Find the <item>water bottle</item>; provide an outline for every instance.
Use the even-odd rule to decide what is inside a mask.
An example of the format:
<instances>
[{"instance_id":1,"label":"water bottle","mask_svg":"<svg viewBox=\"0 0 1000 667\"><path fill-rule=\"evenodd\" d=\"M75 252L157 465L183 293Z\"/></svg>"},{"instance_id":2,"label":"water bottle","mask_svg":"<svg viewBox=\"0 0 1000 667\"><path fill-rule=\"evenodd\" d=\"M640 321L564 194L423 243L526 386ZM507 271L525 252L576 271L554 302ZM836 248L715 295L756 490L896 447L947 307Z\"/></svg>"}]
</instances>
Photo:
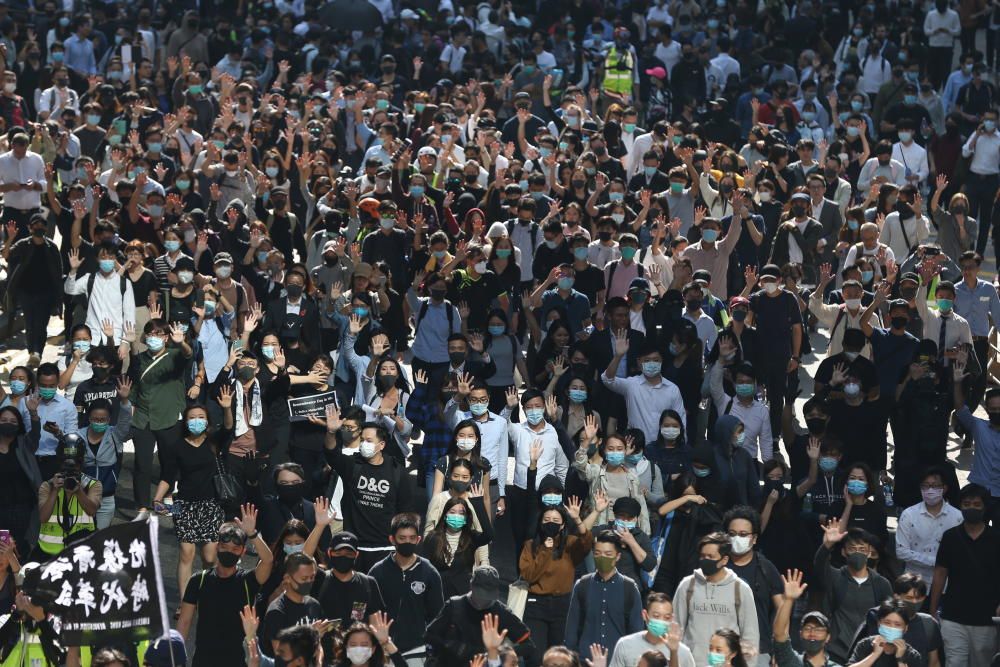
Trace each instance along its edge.
<instances>
[{"instance_id":1,"label":"water bottle","mask_svg":"<svg viewBox=\"0 0 1000 667\"><path fill-rule=\"evenodd\" d=\"M885 507L890 508L894 506L894 502L892 492L892 486L890 482L886 481L882 487L884 498Z\"/></svg>"},{"instance_id":2,"label":"water bottle","mask_svg":"<svg viewBox=\"0 0 1000 667\"><path fill-rule=\"evenodd\" d=\"M802 509L803 513L812 513L813 509L813 498L811 493L807 493L803 499Z\"/></svg>"}]
</instances>

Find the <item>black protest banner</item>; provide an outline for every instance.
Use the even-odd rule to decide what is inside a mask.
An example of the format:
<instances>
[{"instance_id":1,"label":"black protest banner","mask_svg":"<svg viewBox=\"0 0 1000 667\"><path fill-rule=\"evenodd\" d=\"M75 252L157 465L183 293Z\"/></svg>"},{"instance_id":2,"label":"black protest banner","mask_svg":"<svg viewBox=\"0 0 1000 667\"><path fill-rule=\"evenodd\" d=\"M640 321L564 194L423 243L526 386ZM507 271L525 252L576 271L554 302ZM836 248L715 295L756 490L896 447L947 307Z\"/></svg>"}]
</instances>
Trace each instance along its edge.
<instances>
[{"instance_id":1,"label":"black protest banner","mask_svg":"<svg viewBox=\"0 0 1000 667\"><path fill-rule=\"evenodd\" d=\"M159 638L169 627L158 550L157 518L153 516L146 520L116 525L94 533L68 546L55 558L41 565L30 579L25 580L26 593L33 598L49 601L45 608L57 617L62 640L65 645L98 645L112 638L136 641Z\"/></svg>"},{"instance_id":2,"label":"black protest banner","mask_svg":"<svg viewBox=\"0 0 1000 667\"><path fill-rule=\"evenodd\" d=\"M307 421L309 416L325 419L325 410L327 405L333 404L337 405L336 392L332 390L331 391L295 398L289 398L287 401L290 418L291 421Z\"/></svg>"}]
</instances>

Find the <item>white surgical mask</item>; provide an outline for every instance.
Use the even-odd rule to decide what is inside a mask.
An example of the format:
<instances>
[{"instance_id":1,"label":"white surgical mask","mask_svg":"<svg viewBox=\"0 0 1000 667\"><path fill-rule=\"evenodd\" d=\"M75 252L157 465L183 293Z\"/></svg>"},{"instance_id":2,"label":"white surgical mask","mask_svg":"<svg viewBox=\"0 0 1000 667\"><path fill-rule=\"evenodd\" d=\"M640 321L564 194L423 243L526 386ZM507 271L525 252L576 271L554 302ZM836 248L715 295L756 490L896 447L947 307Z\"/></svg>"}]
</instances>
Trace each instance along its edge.
<instances>
[{"instance_id":1,"label":"white surgical mask","mask_svg":"<svg viewBox=\"0 0 1000 667\"><path fill-rule=\"evenodd\" d=\"M475 448L476 444L476 438L459 438L456 440L456 444L459 450L463 452L467 452L471 451Z\"/></svg>"},{"instance_id":2,"label":"white surgical mask","mask_svg":"<svg viewBox=\"0 0 1000 667\"><path fill-rule=\"evenodd\" d=\"M360 445L360 452L363 458L370 459L374 457L376 453L376 444L372 442L362 441Z\"/></svg>"},{"instance_id":3,"label":"white surgical mask","mask_svg":"<svg viewBox=\"0 0 1000 667\"><path fill-rule=\"evenodd\" d=\"M484 274L487 270L487 265L485 261L481 261L477 263L473 267L478 274Z\"/></svg>"},{"instance_id":4,"label":"white surgical mask","mask_svg":"<svg viewBox=\"0 0 1000 667\"><path fill-rule=\"evenodd\" d=\"M372 656L372 649L369 647L363 646L347 647L346 654L347 658L352 664L357 665L365 664Z\"/></svg>"},{"instance_id":5,"label":"white surgical mask","mask_svg":"<svg viewBox=\"0 0 1000 667\"><path fill-rule=\"evenodd\" d=\"M764 289L768 294L772 294L778 290L778 286L776 282L767 282L762 284Z\"/></svg>"},{"instance_id":6,"label":"white surgical mask","mask_svg":"<svg viewBox=\"0 0 1000 667\"><path fill-rule=\"evenodd\" d=\"M737 555L742 555L748 552L751 548L751 536L731 536L730 540L733 552Z\"/></svg>"},{"instance_id":7,"label":"white surgical mask","mask_svg":"<svg viewBox=\"0 0 1000 667\"><path fill-rule=\"evenodd\" d=\"M676 440L680 435L680 428L672 426L661 427L660 431L661 435L667 440L670 441Z\"/></svg>"}]
</instances>

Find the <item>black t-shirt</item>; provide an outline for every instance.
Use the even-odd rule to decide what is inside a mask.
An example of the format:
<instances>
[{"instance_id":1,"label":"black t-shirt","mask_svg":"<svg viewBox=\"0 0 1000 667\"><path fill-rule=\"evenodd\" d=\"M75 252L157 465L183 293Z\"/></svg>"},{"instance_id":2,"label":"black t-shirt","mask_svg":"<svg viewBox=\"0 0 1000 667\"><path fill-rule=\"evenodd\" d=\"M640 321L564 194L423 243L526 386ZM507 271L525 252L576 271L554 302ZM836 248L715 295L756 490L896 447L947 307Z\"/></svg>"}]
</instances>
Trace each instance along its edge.
<instances>
[{"instance_id":1,"label":"black t-shirt","mask_svg":"<svg viewBox=\"0 0 1000 667\"><path fill-rule=\"evenodd\" d=\"M48 251L45 244L36 245L32 243L32 250L26 260L21 279L18 283L20 290L29 294L48 294L52 288L49 282Z\"/></svg>"},{"instance_id":2,"label":"black t-shirt","mask_svg":"<svg viewBox=\"0 0 1000 667\"><path fill-rule=\"evenodd\" d=\"M467 270L459 270L454 273L456 279L453 283L451 299L453 304L457 304L464 301L470 309L468 320L468 329L485 331L487 314L493 307L493 301L506 291L496 274L492 271L488 270L476 279L472 279Z\"/></svg>"},{"instance_id":3,"label":"black t-shirt","mask_svg":"<svg viewBox=\"0 0 1000 667\"><path fill-rule=\"evenodd\" d=\"M117 387L113 380L106 383L99 383L91 377L80 383L74 395L73 401L78 413L78 426L83 427L89 426L89 420L87 414L87 406L97 399L105 399L111 402L112 410L110 423L116 424L120 407L120 400L118 396Z\"/></svg>"},{"instance_id":4,"label":"black t-shirt","mask_svg":"<svg viewBox=\"0 0 1000 667\"><path fill-rule=\"evenodd\" d=\"M965 625L992 626L991 619L1000 601L1000 569L996 568L1000 560L1000 531L994 528L987 527L977 539L971 539L963 523L944 532L937 554L935 566L948 568L947 588L942 599L942 619Z\"/></svg>"},{"instance_id":5,"label":"black t-shirt","mask_svg":"<svg viewBox=\"0 0 1000 667\"><path fill-rule=\"evenodd\" d=\"M194 574L187 584L182 602L196 604L198 613L193 666L215 667L244 664L243 644L243 632L239 614L245 605L251 605L260 587L253 571L239 568L232 577L219 578L214 569Z\"/></svg>"},{"instance_id":6,"label":"black t-shirt","mask_svg":"<svg viewBox=\"0 0 1000 667\"><path fill-rule=\"evenodd\" d=\"M368 622L369 615L386 610L377 581L369 576L355 571L350 581L342 582L333 573L319 570L309 595L317 600L321 608L323 618L341 621L341 627L347 628L353 622Z\"/></svg>"},{"instance_id":7,"label":"black t-shirt","mask_svg":"<svg viewBox=\"0 0 1000 667\"><path fill-rule=\"evenodd\" d=\"M576 269L575 276L574 289L586 295L592 308L597 305L597 296L600 291L606 289L604 274L602 270L591 264L590 264L583 270Z\"/></svg>"},{"instance_id":8,"label":"black t-shirt","mask_svg":"<svg viewBox=\"0 0 1000 667\"><path fill-rule=\"evenodd\" d=\"M137 280L128 279L132 282L133 295L136 307L142 307L148 305L149 294L158 290L158 283L152 271L145 269L139 276Z\"/></svg>"},{"instance_id":9,"label":"black t-shirt","mask_svg":"<svg viewBox=\"0 0 1000 667\"><path fill-rule=\"evenodd\" d=\"M796 297L792 294L782 290L778 296L772 298L761 290L750 297L750 305L755 315L754 320L761 344L760 353L761 360L765 365L786 364L792 352L792 326L802 324L802 317Z\"/></svg>"},{"instance_id":10,"label":"black t-shirt","mask_svg":"<svg viewBox=\"0 0 1000 667\"><path fill-rule=\"evenodd\" d=\"M294 602L283 594L270 603L260 627L260 645L264 654L273 655L272 642L277 636L280 631L298 625L307 625L316 620L323 618L323 610L320 604L316 599L306 596L302 603Z\"/></svg>"},{"instance_id":11,"label":"black t-shirt","mask_svg":"<svg viewBox=\"0 0 1000 667\"><path fill-rule=\"evenodd\" d=\"M736 565L731 559L727 567L733 571L738 577L749 585L753 590L760 633L760 649L762 653L770 653L771 647L771 621L774 611L772 598L776 595L783 595L784 585L776 566L758 554L754 554L752 560L745 566Z\"/></svg>"}]
</instances>

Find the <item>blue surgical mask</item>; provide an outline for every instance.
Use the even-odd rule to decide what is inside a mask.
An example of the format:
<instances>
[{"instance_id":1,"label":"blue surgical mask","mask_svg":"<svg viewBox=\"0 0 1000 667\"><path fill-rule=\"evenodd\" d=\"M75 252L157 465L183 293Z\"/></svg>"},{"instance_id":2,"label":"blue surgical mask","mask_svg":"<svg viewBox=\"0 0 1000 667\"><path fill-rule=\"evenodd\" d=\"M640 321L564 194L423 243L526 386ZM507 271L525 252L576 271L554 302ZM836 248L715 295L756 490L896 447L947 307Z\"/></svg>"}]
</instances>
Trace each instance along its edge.
<instances>
[{"instance_id":1,"label":"blue surgical mask","mask_svg":"<svg viewBox=\"0 0 1000 667\"><path fill-rule=\"evenodd\" d=\"M741 432L735 437L734 445L739 447L743 446L746 440L746 432Z\"/></svg>"},{"instance_id":2,"label":"blue surgical mask","mask_svg":"<svg viewBox=\"0 0 1000 667\"><path fill-rule=\"evenodd\" d=\"M353 309L353 314L363 319L369 315L369 308L362 306L358 306Z\"/></svg>"},{"instance_id":3,"label":"blue surgical mask","mask_svg":"<svg viewBox=\"0 0 1000 667\"><path fill-rule=\"evenodd\" d=\"M655 175L658 170L656 166L644 166L644 174L647 179L651 178Z\"/></svg>"},{"instance_id":4,"label":"blue surgical mask","mask_svg":"<svg viewBox=\"0 0 1000 667\"><path fill-rule=\"evenodd\" d=\"M899 131L898 134L900 142L907 143L912 140L912 132L906 131Z\"/></svg>"},{"instance_id":5,"label":"blue surgical mask","mask_svg":"<svg viewBox=\"0 0 1000 667\"><path fill-rule=\"evenodd\" d=\"M101 272L106 273L111 273L115 268L115 264L116 264L114 259L100 259L99 262L99 268Z\"/></svg>"},{"instance_id":6,"label":"blue surgical mask","mask_svg":"<svg viewBox=\"0 0 1000 667\"><path fill-rule=\"evenodd\" d=\"M151 217L162 217L164 210L164 206L157 204L149 204L147 208L149 213Z\"/></svg>"},{"instance_id":7,"label":"blue surgical mask","mask_svg":"<svg viewBox=\"0 0 1000 667\"><path fill-rule=\"evenodd\" d=\"M265 172L269 178L275 178L280 173L279 167L275 166L269 166L265 168Z\"/></svg>"},{"instance_id":8,"label":"blue surgical mask","mask_svg":"<svg viewBox=\"0 0 1000 667\"><path fill-rule=\"evenodd\" d=\"M529 408L525 410L525 416L529 424L533 425L537 425L543 421L545 412L543 408Z\"/></svg>"},{"instance_id":9,"label":"blue surgical mask","mask_svg":"<svg viewBox=\"0 0 1000 667\"><path fill-rule=\"evenodd\" d=\"M820 468L823 472L832 472L837 469L838 464L838 460L834 457L830 457L826 456L824 457L820 457L818 464Z\"/></svg>"},{"instance_id":10,"label":"blue surgical mask","mask_svg":"<svg viewBox=\"0 0 1000 667\"><path fill-rule=\"evenodd\" d=\"M662 363L658 361L648 361L642 363L642 372L645 377L649 378L653 378L661 374Z\"/></svg>"},{"instance_id":11,"label":"blue surgical mask","mask_svg":"<svg viewBox=\"0 0 1000 667\"><path fill-rule=\"evenodd\" d=\"M562 504L562 495L553 493L551 494L542 494L542 504L548 507L557 507Z\"/></svg>"},{"instance_id":12,"label":"blue surgical mask","mask_svg":"<svg viewBox=\"0 0 1000 667\"><path fill-rule=\"evenodd\" d=\"M862 101L856 100L852 100L850 103L853 112L858 113L862 111L864 106Z\"/></svg>"},{"instance_id":13,"label":"blue surgical mask","mask_svg":"<svg viewBox=\"0 0 1000 667\"><path fill-rule=\"evenodd\" d=\"M854 138L858 137L860 134L860 129L855 126L847 126L847 132L848 136Z\"/></svg>"},{"instance_id":14,"label":"blue surgical mask","mask_svg":"<svg viewBox=\"0 0 1000 667\"><path fill-rule=\"evenodd\" d=\"M735 385L735 390L737 395L741 397L748 397L753 395L755 390L755 383L741 383Z\"/></svg>"},{"instance_id":15,"label":"blue surgical mask","mask_svg":"<svg viewBox=\"0 0 1000 667\"><path fill-rule=\"evenodd\" d=\"M273 360L275 356L275 347L272 345L265 345L261 347L261 351L264 357L269 360Z\"/></svg>"},{"instance_id":16,"label":"blue surgical mask","mask_svg":"<svg viewBox=\"0 0 1000 667\"><path fill-rule=\"evenodd\" d=\"M568 393L570 400L575 403L582 403L586 401L588 396L587 390L583 389L570 389Z\"/></svg>"},{"instance_id":17,"label":"blue surgical mask","mask_svg":"<svg viewBox=\"0 0 1000 667\"><path fill-rule=\"evenodd\" d=\"M74 350L78 350L85 354L89 352L91 348L91 341L82 340L80 341L74 341L72 346Z\"/></svg>"},{"instance_id":18,"label":"blue surgical mask","mask_svg":"<svg viewBox=\"0 0 1000 667\"><path fill-rule=\"evenodd\" d=\"M573 249L574 259L582 261L588 259L589 251L588 247L584 246L580 246Z\"/></svg>"},{"instance_id":19,"label":"blue surgical mask","mask_svg":"<svg viewBox=\"0 0 1000 667\"><path fill-rule=\"evenodd\" d=\"M90 427L93 432L99 434L103 434L108 430L109 424L107 423L101 423L91 422Z\"/></svg>"},{"instance_id":20,"label":"blue surgical mask","mask_svg":"<svg viewBox=\"0 0 1000 667\"><path fill-rule=\"evenodd\" d=\"M500 336L504 334L506 330L505 325L488 325L488 331L491 336Z\"/></svg>"},{"instance_id":21,"label":"blue surgical mask","mask_svg":"<svg viewBox=\"0 0 1000 667\"><path fill-rule=\"evenodd\" d=\"M705 229L702 233L702 239L707 242L713 243L717 240L718 236L718 231L713 229Z\"/></svg>"},{"instance_id":22,"label":"blue surgical mask","mask_svg":"<svg viewBox=\"0 0 1000 667\"><path fill-rule=\"evenodd\" d=\"M286 555L290 555L295 553L299 553L303 552L305 544L303 543L295 545L287 544L283 544L283 550Z\"/></svg>"},{"instance_id":23,"label":"blue surgical mask","mask_svg":"<svg viewBox=\"0 0 1000 667\"><path fill-rule=\"evenodd\" d=\"M880 624L878 630L879 635L887 642L893 642L903 637L904 631L901 629Z\"/></svg>"},{"instance_id":24,"label":"blue surgical mask","mask_svg":"<svg viewBox=\"0 0 1000 667\"><path fill-rule=\"evenodd\" d=\"M996 122L992 120L988 119L983 121L984 129L988 132L993 132L996 128Z\"/></svg>"},{"instance_id":25,"label":"blue surgical mask","mask_svg":"<svg viewBox=\"0 0 1000 667\"><path fill-rule=\"evenodd\" d=\"M478 417L484 415L488 410L488 404L480 403L470 403L469 407L471 415Z\"/></svg>"},{"instance_id":26,"label":"blue surgical mask","mask_svg":"<svg viewBox=\"0 0 1000 667\"><path fill-rule=\"evenodd\" d=\"M187 428L190 433L194 435L199 435L205 432L208 424L206 419L202 418L191 418L186 421Z\"/></svg>"},{"instance_id":27,"label":"blue surgical mask","mask_svg":"<svg viewBox=\"0 0 1000 667\"><path fill-rule=\"evenodd\" d=\"M711 470L708 468L698 468L692 467L692 470L696 477L703 478L707 477L711 474Z\"/></svg>"},{"instance_id":28,"label":"blue surgical mask","mask_svg":"<svg viewBox=\"0 0 1000 667\"><path fill-rule=\"evenodd\" d=\"M610 192L609 195L609 202L622 202L624 199L624 193L618 192Z\"/></svg>"},{"instance_id":29,"label":"blue surgical mask","mask_svg":"<svg viewBox=\"0 0 1000 667\"><path fill-rule=\"evenodd\" d=\"M154 153L158 153L161 151L163 146L162 142L148 142L147 145L149 151Z\"/></svg>"},{"instance_id":30,"label":"blue surgical mask","mask_svg":"<svg viewBox=\"0 0 1000 667\"><path fill-rule=\"evenodd\" d=\"M11 392L15 395L20 395L24 394L27 388L27 383L22 380L13 380L10 382Z\"/></svg>"},{"instance_id":31,"label":"blue surgical mask","mask_svg":"<svg viewBox=\"0 0 1000 667\"><path fill-rule=\"evenodd\" d=\"M848 492L853 495L862 495L867 492L868 484L862 480L848 480L847 487Z\"/></svg>"},{"instance_id":32,"label":"blue surgical mask","mask_svg":"<svg viewBox=\"0 0 1000 667\"><path fill-rule=\"evenodd\" d=\"M605 457L607 464L611 466L620 466L624 463L625 459L625 452L606 452Z\"/></svg>"},{"instance_id":33,"label":"blue surgical mask","mask_svg":"<svg viewBox=\"0 0 1000 667\"><path fill-rule=\"evenodd\" d=\"M256 258L259 263L265 263L269 254L269 251L258 251L256 254Z\"/></svg>"},{"instance_id":34,"label":"blue surgical mask","mask_svg":"<svg viewBox=\"0 0 1000 667\"><path fill-rule=\"evenodd\" d=\"M179 250L181 245L180 241L174 240L165 240L164 245L165 249L169 252L175 252Z\"/></svg>"},{"instance_id":35,"label":"blue surgical mask","mask_svg":"<svg viewBox=\"0 0 1000 667\"><path fill-rule=\"evenodd\" d=\"M146 345L151 351L156 352L160 351L164 346L164 342L161 338L153 336L147 336L144 341Z\"/></svg>"},{"instance_id":36,"label":"blue surgical mask","mask_svg":"<svg viewBox=\"0 0 1000 667\"><path fill-rule=\"evenodd\" d=\"M559 289L564 290L569 290L573 287L575 279L570 277L563 277L558 279L558 285Z\"/></svg>"},{"instance_id":37,"label":"blue surgical mask","mask_svg":"<svg viewBox=\"0 0 1000 667\"><path fill-rule=\"evenodd\" d=\"M641 453L626 455L625 460L626 465L634 467L640 463L643 457Z\"/></svg>"},{"instance_id":38,"label":"blue surgical mask","mask_svg":"<svg viewBox=\"0 0 1000 667\"><path fill-rule=\"evenodd\" d=\"M636 521L627 521L620 519L615 519L615 525L616 529L629 530L633 530L636 526Z\"/></svg>"},{"instance_id":39,"label":"blue surgical mask","mask_svg":"<svg viewBox=\"0 0 1000 667\"><path fill-rule=\"evenodd\" d=\"M874 275L872 271L862 271L862 282L866 283L871 281Z\"/></svg>"},{"instance_id":40,"label":"blue surgical mask","mask_svg":"<svg viewBox=\"0 0 1000 667\"><path fill-rule=\"evenodd\" d=\"M424 196L424 186L420 185L410 185L410 193L414 198L418 198Z\"/></svg>"}]
</instances>

